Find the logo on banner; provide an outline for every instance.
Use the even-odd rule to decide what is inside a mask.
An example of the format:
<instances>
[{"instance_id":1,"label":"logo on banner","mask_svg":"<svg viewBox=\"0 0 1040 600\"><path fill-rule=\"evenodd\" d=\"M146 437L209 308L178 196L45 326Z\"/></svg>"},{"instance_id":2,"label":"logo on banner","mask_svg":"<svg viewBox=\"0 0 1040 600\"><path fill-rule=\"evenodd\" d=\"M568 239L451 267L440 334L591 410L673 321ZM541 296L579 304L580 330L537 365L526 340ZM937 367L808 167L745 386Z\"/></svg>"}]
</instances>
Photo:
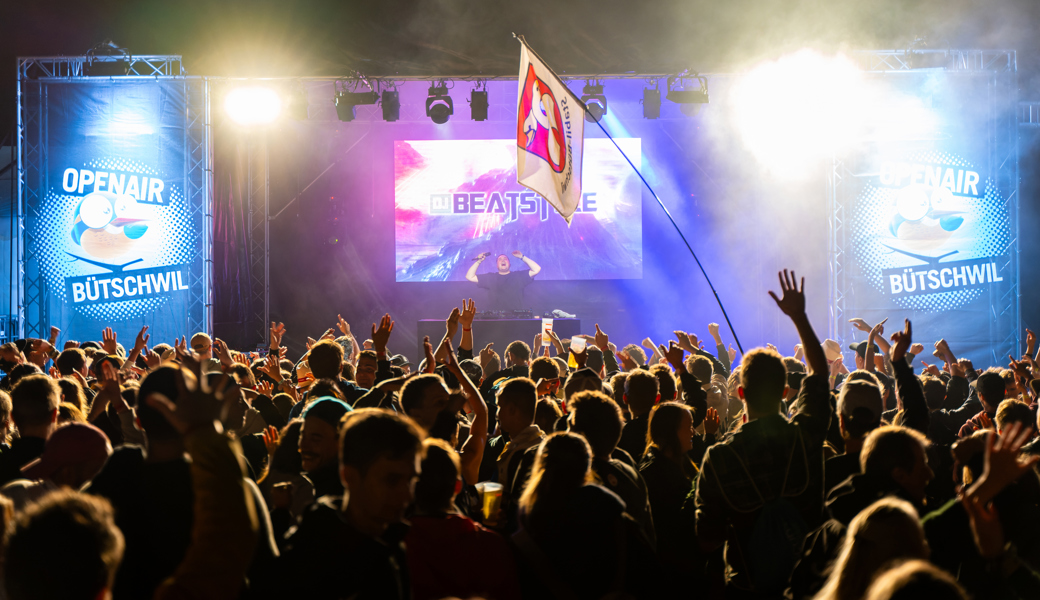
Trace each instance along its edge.
<instances>
[{"instance_id":1,"label":"logo on banner","mask_svg":"<svg viewBox=\"0 0 1040 600\"><path fill-rule=\"evenodd\" d=\"M528 71L520 103L520 111L523 118L519 121L517 143L527 151L545 160L557 174L565 170L567 162L565 136L561 126L563 121L558 103L550 87L536 75L534 65L528 65Z\"/></svg>"},{"instance_id":2,"label":"logo on banner","mask_svg":"<svg viewBox=\"0 0 1040 600\"><path fill-rule=\"evenodd\" d=\"M36 230L40 267L52 290L62 290L64 303L90 318L118 321L137 317L160 307L173 297L189 290L189 265L195 240L184 198L178 186L165 180L161 173L143 164L120 158L93 159L80 167L68 166L61 171L60 185L49 190L42 204Z\"/></svg>"},{"instance_id":3,"label":"logo on banner","mask_svg":"<svg viewBox=\"0 0 1040 600\"><path fill-rule=\"evenodd\" d=\"M1009 275L1006 248L1009 238L1009 223L1004 200L991 182L984 181L974 166L959 157L940 152L925 152L898 159L881 161L878 176L871 178L860 194L852 223L853 249L870 280L878 290L904 308L939 311L960 307L976 299L991 286L1003 282Z\"/></svg>"}]
</instances>

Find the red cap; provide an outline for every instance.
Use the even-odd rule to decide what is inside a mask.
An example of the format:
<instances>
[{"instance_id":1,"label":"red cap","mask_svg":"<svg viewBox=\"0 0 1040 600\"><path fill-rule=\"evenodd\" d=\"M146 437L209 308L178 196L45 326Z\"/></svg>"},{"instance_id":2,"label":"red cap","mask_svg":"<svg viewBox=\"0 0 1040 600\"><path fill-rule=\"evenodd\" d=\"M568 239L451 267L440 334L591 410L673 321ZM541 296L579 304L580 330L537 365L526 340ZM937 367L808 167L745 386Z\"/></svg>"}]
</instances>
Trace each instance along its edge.
<instances>
[{"instance_id":1,"label":"red cap","mask_svg":"<svg viewBox=\"0 0 1040 600\"><path fill-rule=\"evenodd\" d=\"M22 475L29 479L43 479L51 477L56 470L68 465L79 464L97 460L102 461L112 454L112 447L106 435L97 427L84 423L74 422L65 425L54 431L46 443L42 456L22 467Z\"/></svg>"}]
</instances>

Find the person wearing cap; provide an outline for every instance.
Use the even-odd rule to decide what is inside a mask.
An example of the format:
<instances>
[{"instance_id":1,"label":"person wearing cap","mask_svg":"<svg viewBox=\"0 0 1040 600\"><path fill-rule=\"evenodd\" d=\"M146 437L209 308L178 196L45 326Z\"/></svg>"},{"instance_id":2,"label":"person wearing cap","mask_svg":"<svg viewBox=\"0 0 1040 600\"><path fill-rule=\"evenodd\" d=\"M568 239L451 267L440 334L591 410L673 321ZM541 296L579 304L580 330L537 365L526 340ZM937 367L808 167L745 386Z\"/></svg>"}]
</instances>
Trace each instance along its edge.
<instances>
[{"instance_id":1,"label":"person wearing cap","mask_svg":"<svg viewBox=\"0 0 1040 600\"><path fill-rule=\"evenodd\" d=\"M395 354L390 360L392 366L396 367L401 369L404 375L411 373L411 364L409 360L402 354Z\"/></svg>"},{"instance_id":2,"label":"person wearing cap","mask_svg":"<svg viewBox=\"0 0 1040 600\"><path fill-rule=\"evenodd\" d=\"M213 357L213 343L211 337L207 334L203 332L199 332L192 336L190 343L191 348L197 355L202 364L202 372L221 372L221 362Z\"/></svg>"},{"instance_id":3,"label":"person wearing cap","mask_svg":"<svg viewBox=\"0 0 1040 600\"><path fill-rule=\"evenodd\" d=\"M343 495L343 488L338 472L337 458L340 422L343 416L352 410L350 406L338 399L330 396L324 396L310 403L302 414L304 421L300 434L299 444L302 466L307 478L313 483L316 499L328 495Z\"/></svg>"},{"instance_id":4,"label":"person wearing cap","mask_svg":"<svg viewBox=\"0 0 1040 600\"><path fill-rule=\"evenodd\" d=\"M859 458L864 439L870 432L880 426L883 406L881 392L875 379L865 372L857 371L852 376L863 374L867 376L848 380L842 387L837 404L839 426L845 445L845 453L827 459L825 466L825 493L851 476L860 473Z\"/></svg>"},{"instance_id":5,"label":"person wearing cap","mask_svg":"<svg viewBox=\"0 0 1040 600\"><path fill-rule=\"evenodd\" d=\"M0 488L0 492L14 502L16 510L22 510L28 503L38 500L51 491L63 488L78 490L95 477L113 451L111 444L102 431L91 424L72 422L57 429L47 441L42 456L21 468L23 478L12 481Z\"/></svg>"}]
</instances>

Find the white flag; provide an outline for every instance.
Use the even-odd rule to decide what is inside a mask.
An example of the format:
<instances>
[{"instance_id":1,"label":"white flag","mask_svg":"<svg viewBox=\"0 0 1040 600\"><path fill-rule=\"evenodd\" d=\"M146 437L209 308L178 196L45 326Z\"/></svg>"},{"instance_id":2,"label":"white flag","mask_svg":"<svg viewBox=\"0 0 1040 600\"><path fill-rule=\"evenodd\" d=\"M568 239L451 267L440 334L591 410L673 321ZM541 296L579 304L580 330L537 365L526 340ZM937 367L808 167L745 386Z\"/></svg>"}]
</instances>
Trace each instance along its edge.
<instances>
[{"instance_id":1,"label":"white flag","mask_svg":"<svg viewBox=\"0 0 1040 600\"><path fill-rule=\"evenodd\" d=\"M582 103L566 86L528 47L521 38L521 55L519 77L517 141L517 182L544 197L569 223L581 199L581 175L583 144L584 108Z\"/></svg>"}]
</instances>

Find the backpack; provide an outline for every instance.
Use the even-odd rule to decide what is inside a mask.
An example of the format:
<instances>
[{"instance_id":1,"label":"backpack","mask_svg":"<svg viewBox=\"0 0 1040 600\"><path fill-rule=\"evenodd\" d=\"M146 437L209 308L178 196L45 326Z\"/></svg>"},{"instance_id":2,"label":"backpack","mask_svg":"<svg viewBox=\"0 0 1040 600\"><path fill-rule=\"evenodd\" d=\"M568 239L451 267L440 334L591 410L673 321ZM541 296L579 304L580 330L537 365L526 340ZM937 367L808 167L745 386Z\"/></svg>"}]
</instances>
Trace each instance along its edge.
<instances>
[{"instance_id":1,"label":"backpack","mask_svg":"<svg viewBox=\"0 0 1040 600\"><path fill-rule=\"evenodd\" d=\"M783 592L794 568L801 555L804 540L810 529L798 508L786 495L798 495L806 489L788 492L786 488L791 465L795 458L795 451L800 448L803 456L807 458L803 437L799 431L796 442L792 445L779 495L774 498L766 499L755 484L753 478L737 452L726 444L720 444L715 447L726 447L743 469L752 488L761 501L758 515L755 520L749 541L746 546L740 549L745 568L755 592L770 593Z\"/></svg>"}]
</instances>

